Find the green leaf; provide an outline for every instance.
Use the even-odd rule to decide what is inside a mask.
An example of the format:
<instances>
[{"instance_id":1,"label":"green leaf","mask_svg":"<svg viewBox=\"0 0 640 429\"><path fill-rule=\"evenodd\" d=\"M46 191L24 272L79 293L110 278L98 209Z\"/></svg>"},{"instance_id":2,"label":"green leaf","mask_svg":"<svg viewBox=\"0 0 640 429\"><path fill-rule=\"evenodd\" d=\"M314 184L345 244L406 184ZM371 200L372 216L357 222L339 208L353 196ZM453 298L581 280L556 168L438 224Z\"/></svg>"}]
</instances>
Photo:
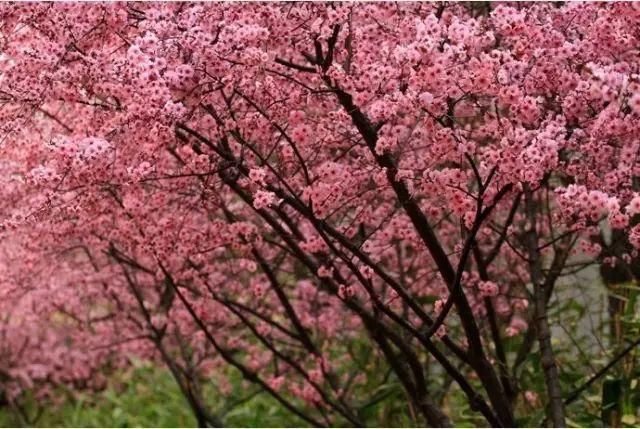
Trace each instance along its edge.
<instances>
[{"instance_id":1,"label":"green leaf","mask_svg":"<svg viewBox=\"0 0 640 429\"><path fill-rule=\"evenodd\" d=\"M616 418L620 415L622 411L624 390L623 380L618 378L619 379L608 379L603 382L602 393L601 416L605 425L614 426Z\"/></svg>"}]
</instances>

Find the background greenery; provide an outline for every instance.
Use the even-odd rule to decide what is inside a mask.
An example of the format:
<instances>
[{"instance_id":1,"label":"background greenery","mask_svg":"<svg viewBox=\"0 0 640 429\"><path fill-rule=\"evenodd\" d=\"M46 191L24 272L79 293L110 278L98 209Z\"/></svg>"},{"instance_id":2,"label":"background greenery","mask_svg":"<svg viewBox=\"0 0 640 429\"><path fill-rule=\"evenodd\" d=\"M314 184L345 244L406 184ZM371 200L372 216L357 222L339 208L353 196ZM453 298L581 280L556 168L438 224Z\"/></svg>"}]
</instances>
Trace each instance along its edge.
<instances>
[{"instance_id":1,"label":"background greenery","mask_svg":"<svg viewBox=\"0 0 640 429\"><path fill-rule=\"evenodd\" d=\"M77 427L196 427L196 421L170 373L162 367L148 363L137 362L128 370L111 376L106 389L98 393L57 390L52 401L40 401L26 395L21 412L6 406L0 409L0 426ZM622 350L640 338L640 317L637 310L640 288L632 283L603 288L596 294L584 295L590 289L576 280L571 286L563 288L567 292L554 298L551 303L550 318L555 329L553 341L565 396L610 362ZM638 346L631 351L567 407L567 424L571 427L600 427L605 426L640 427L640 368L637 362ZM354 395L367 400L356 404L358 412L369 426L401 427L406 426L424 426L424 422L415 419L404 391L381 359L376 359L367 342L357 340L348 345L350 359L340 365L339 372L363 374L367 382L361 395ZM204 397L210 410L229 427L305 427L305 422L296 418L273 399L242 380L236 372L227 374L232 392L221 393L213 380L203 385ZM539 426L544 424L544 384L535 347L518 370L519 390L535 392L541 397L536 404L525 401L521 392L516 409L519 426ZM483 419L469 409L465 396L438 369L438 365L431 365L430 385L434 396L459 427L475 427L483 425ZM510 359L515 359L523 338L519 336L506 341L505 347ZM612 296L623 304L615 315L609 312L608 304Z\"/></svg>"}]
</instances>

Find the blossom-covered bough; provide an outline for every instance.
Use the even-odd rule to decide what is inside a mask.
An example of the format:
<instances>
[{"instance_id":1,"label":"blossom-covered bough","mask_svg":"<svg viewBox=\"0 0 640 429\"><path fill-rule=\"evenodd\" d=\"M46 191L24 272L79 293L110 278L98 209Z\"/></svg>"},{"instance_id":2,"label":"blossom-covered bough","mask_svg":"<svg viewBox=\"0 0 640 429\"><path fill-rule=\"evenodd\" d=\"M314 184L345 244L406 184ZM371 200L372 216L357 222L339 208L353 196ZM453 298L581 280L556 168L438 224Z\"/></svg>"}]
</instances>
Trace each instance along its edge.
<instances>
[{"instance_id":1,"label":"blossom-covered bough","mask_svg":"<svg viewBox=\"0 0 640 429\"><path fill-rule=\"evenodd\" d=\"M112 359L125 366L128 354L157 358L167 365L202 425L221 425L220 417L207 410L200 385L212 378L224 387L222 367L231 367L311 426L367 425L361 409L375 397L369 387L384 383L384 374L366 373L353 348L365 342L371 360L381 360L406 391L410 408L430 426L454 425L437 395L451 381L490 426L516 426L518 401L528 397L518 375L528 353L538 353L546 387L547 422L565 427L565 407L571 386L561 386L547 309L558 280L594 263L636 279L637 249L640 245L638 174L640 84L637 28L640 12L635 5L594 3L491 5L490 11L462 4L416 3L335 4L311 3L194 4L184 3L43 4L27 3L0 6L0 120L4 199L11 204L2 211L6 241L26 258L12 260L17 273L36 264L55 284L3 278L3 286L51 296L34 302L33 326L57 320L52 329L94 344L99 330L100 353L85 355L94 369ZM516 353L505 350L506 337L522 337ZM42 364L42 372L58 370L53 356Z\"/></svg>"}]
</instances>

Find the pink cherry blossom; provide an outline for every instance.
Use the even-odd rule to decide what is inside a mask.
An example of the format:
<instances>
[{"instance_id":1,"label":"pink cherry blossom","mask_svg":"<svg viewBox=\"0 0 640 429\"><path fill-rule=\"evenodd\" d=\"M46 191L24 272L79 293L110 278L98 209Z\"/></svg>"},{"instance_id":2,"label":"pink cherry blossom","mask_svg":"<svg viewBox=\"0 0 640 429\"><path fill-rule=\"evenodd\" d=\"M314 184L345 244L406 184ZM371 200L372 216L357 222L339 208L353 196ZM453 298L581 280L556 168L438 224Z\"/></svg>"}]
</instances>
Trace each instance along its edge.
<instances>
[{"instance_id":1,"label":"pink cherry blossom","mask_svg":"<svg viewBox=\"0 0 640 429\"><path fill-rule=\"evenodd\" d=\"M358 411L388 371L362 376L350 345L366 346L369 359L392 372L422 425L451 426L451 410L434 402L429 381L445 372L488 426L514 426L523 415L510 386L520 386L520 370L502 353L505 337L538 355L547 394L536 398L554 426L566 426L564 399L550 393L565 391L558 363L567 359L551 340L548 291L592 286L569 280L581 266L616 267L627 273L638 264L640 199L637 188L640 121L639 8L629 3L504 4L428 3L147 3L8 3L0 5L0 115L2 188L0 272L2 371L0 386L14 402L26 398L29 389L48 396L59 384L98 391L111 371L128 366L132 356L169 367L197 416L206 416L201 387L212 380L226 396L233 386L226 376L231 368L311 426L376 424Z\"/></svg>"}]
</instances>

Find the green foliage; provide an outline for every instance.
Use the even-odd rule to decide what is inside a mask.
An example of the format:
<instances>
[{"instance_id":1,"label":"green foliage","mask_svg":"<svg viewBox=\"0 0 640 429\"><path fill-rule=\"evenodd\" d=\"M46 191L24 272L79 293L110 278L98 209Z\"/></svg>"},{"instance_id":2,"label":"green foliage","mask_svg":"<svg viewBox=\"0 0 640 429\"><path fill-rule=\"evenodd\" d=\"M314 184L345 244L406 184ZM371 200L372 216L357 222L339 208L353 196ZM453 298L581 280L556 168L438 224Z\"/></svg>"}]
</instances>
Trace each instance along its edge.
<instances>
[{"instance_id":1,"label":"green foliage","mask_svg":"<svg viewBox=\"0 0 640 429\"><path fill-rule=\"evenodd\" d=\"M60 405L38 403L34 398L28 398L24 407L29 422L17 412L6 408L0 412L0 424L5 427L14 426L60 427L64 426L81 427L193 427L196 423L186 402L170 374L166 371L148 366L136 365L133 370L114 377L104 391L94 394L83 393L79 394L60 390L57 394L62 401Z\"/></svg>"}]
</instances>

